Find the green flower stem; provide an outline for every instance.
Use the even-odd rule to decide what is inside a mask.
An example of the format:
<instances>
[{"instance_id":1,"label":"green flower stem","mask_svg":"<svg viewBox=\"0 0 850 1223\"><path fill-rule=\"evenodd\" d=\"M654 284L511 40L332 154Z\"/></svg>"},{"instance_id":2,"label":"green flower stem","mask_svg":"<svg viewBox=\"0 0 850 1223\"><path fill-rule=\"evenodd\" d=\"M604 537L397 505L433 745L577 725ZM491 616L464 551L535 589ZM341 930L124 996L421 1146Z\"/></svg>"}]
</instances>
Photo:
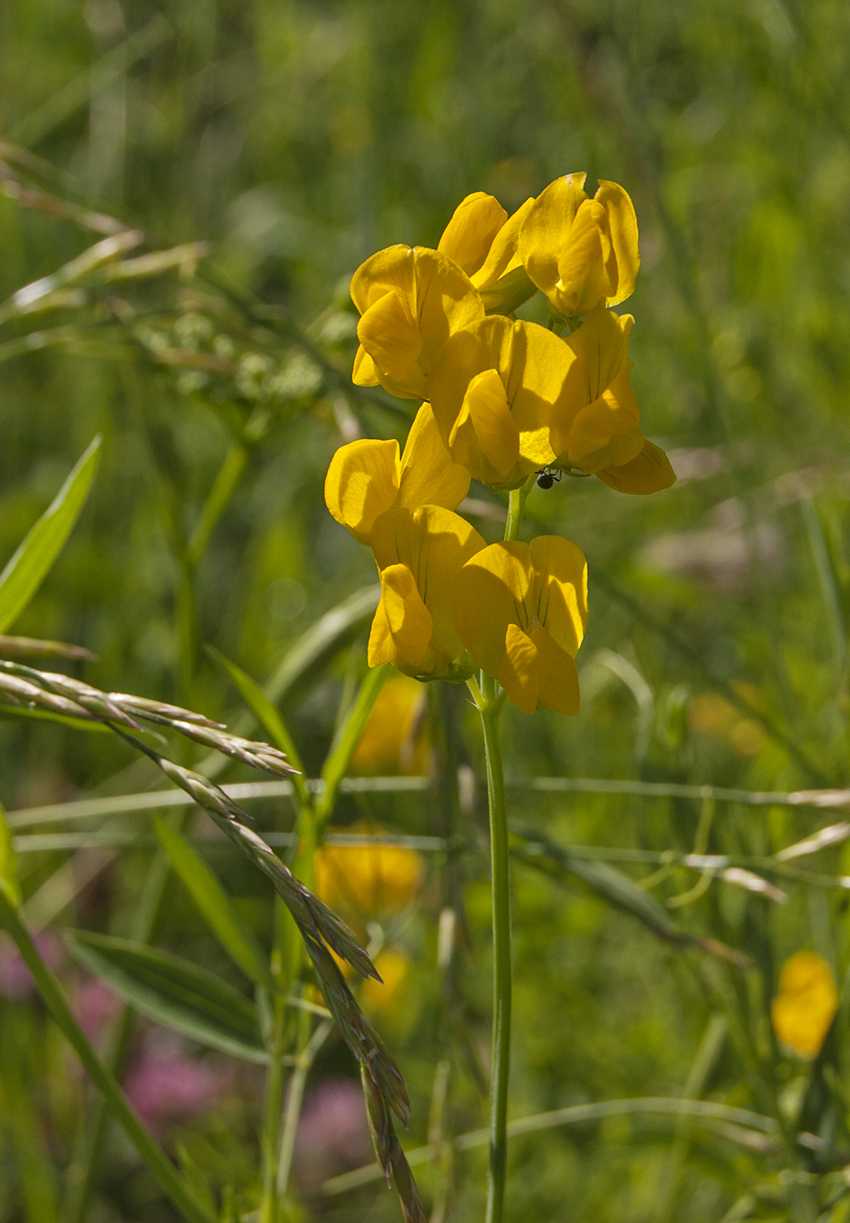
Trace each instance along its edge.
<instances>
[{"instance_id":1,"label":"green flower stem","mask_svg":"<svg viewBox=\"0 0 850 1223\"><path fill-rule=\"evenodd\" d=\"M12 939L33 977L49 1013L75 1051L81 1063L104 1098L110 1111L122 1127L130 1141L182 1216L191 1223L216 1223L215 1217L193 1194L182 1177L144 1125L129 1103L116 1079L100 1056L92 1047L73 1015L56 978L43 962L31 937L4 889L0 886L0 923Z\"/></svg>"},{"instance_id":2,"label":"green flower stem","mask_svg":"<svg viewBox=\"0 0 850 1223\"><path fill-rule=\"evenodd\" d=\"M499 731L499 719L503 698L494 679L482 672L481 699L476 701L481 716L485 747L490 819L492 915L493 931L493 1012L490 1111L490 1167L486 1223L500 1223L503 1213L507 1160L507 1110L510 1064L511 995L512 991L510 891L510 876L506 801Z\"/></svg>"},{"instance_id":3,"label":"green flower stem","mask_svg":"<svg viewBox=\"0 0 850 1223\"><path fill-rule=\"evenodd\" d=\"M526 501L528 496L536 481L536 474L532 472L523 485L509 492L509 504L504 537L505 541L512 541L518 538Z\"/></svg>"}]
</instances>

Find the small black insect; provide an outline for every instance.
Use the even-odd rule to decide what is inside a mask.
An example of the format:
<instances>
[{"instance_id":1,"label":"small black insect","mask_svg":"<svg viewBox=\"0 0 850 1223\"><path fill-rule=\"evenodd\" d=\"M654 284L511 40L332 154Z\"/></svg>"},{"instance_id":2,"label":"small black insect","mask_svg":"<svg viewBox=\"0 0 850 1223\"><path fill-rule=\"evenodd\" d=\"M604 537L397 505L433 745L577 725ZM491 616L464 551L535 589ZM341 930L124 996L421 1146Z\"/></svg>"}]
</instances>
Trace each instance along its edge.
<instances>
[{"instance_id":1,"label":"small black insect","mask_svg":"<svg viewBox=\"0 0 850 1223\"><path fill-rule=\"evenodd\" d=\"M543 489L549 489L553 487L554 483L560 481L562 473L557 470L552 470L545 468L537 473L537 486Z\"/></svg>"}]
</instances>

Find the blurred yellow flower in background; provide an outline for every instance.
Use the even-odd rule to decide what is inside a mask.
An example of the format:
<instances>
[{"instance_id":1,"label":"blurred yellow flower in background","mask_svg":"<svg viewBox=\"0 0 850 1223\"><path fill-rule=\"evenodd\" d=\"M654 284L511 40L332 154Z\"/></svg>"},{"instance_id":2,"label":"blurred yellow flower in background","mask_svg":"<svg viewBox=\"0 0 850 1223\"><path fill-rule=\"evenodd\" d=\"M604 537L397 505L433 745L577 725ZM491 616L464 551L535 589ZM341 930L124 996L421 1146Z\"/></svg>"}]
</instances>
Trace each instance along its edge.
<instances>
[{"instance_id":1,"label":"blurred yellow flower in background","mask_svg":"<svg viewBox=\"0 0 850 1223\"><path fill-rule=\"evenodd\" d=\"M397 245L376 253L357 269L351 281L351 297L361 316L357 331L360 347L356 356L352 378L356 385L380 385L397 397L426 399L425 378L450 333L484 316L484 305L464 271L448 256L428 248Z\"/></svg>"},{"instance_id":2,"label":"blurred yellow flower in background","mask_svg":"<svg viewBox=\"0 0 850 1223\"><path fill-rule=\"evenodd\" d=\"M359 542L369 544L371 528L378 516L393 507L415 509L424 504L431 504L454 510L467 495L471 477L466 469L454 463L442 439L430 406L425 402L416 414L401 457L396 440L361 439L340 447L333 456L326 477L324 489L326 503L333 517L348 529Z\"/></svg>"},{"instance_id":3,"label":"blurred yellow flower in background","mask_svg":"<svg viewBox=\"0 0 850 1223\"><path fill-rule=\"evenodd\" d=\"M385 1012L402 998L404 985L409 973L410 960L405 952L395 947L386 947L374 958L374 965L382 981L367 979L362 982L359 995L365 1010L372 1015Z\"/></svg>"},{"instance_id":4,"label":"blurred yellow flower in background","mask_svg":"<svg viewBox=\"0 0 850 1223\"><path fill-rule=\"evenodd\" d=\"M638 227L631 199L622 187L602 179L593 200L583 190L586 173L569 174L554 181L537 197L524 219L519 236L519 255L531 281L545 293L556 313L567 319L584 315L598 306L610 307L623 301L633 292L640 261L638 249Z\"/></svg>"},{"instance_id":5,"label":"blurred yellow flower in background","mask_svg":"<svg viewBox=\"0 0 850 1223\"><path fill-rule=\"evenodd\" d=\"M744 716L733 704L718 693L704 693L693 698L688 713L688 718L691 729L699 733L726 739L739 756L754 756L760 751L767 739L766 731L756 719Z\"/></svg>"},{"instance_id":6,"label":"blurred yellow flower in background","mask_svg":"<svg viewBox=\"0 0 850 1223\"><path fill-rule=\"evenodd\" d=\"M382 685L351 761L353 771L361 773L393 773L397 772L422 773L427 768L428 740L421 723L425 705L425 689L418 680L402 675L392 677Z\"/></svg>"},{"instance_id":7,"label":"blurred yellow flower in background","mask_svg":"<svg viewBox=\"0 0 850 1223\"><path fill-rule=\"evenodd\" d=\"M773 1026L778 1040L791 1048L800 1057L810 1059L816 1057L831 1025L838 1006L838 995L831 966L815 952L804 951L795 954L785 963L780 976L779 991L773 1001L771 1011Z\"/></svg>"},{"instance_id":8,"label":"blurred yellow flower in background","mask_svg":"<svg viewBox=\"0 0 850 1223\"><path fill-rule=\"evenodd\" d=\"M367 918L390 915L404 909L420 890L424 876L424 865L421 857L416 851L395 845L380 843L380 834L373 825L359 823L344 831L376 839L373 843L350 845L322 845L315 854L315 891L331 908L343 910L360 918Z\"/></svg>"},{"instance_id":9,"label":"blurred yellow flower in background","mask_svg":"<svg viewBox=\"0 0 850 1223\"><path fill-rule=\"evenodd\" d=\"M529 543L507 542L492 544L470 559L457 577L453 603L455 621L462 641L476 662L502 685L510 699L528 714L544 706L565 714L577 714L579 709L579 683L574 657L582 641L587 619L587 571L584 555L574 543L558 536L540 536Z\"/></svg>"}]
</instances>

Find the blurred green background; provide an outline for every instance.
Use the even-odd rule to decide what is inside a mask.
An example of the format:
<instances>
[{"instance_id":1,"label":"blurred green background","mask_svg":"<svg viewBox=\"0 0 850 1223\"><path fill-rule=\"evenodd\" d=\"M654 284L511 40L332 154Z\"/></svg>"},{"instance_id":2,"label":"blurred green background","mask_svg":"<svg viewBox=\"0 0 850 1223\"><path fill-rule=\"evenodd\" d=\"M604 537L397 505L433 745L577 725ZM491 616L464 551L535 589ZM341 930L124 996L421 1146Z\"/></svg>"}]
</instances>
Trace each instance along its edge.
<instances>
[{"instance_id":1,"label":"blurred green background","mask_svg":"<svg viewBox=\"0 0 850 1223\"><path fill-rule=\"evenodd\" d=\"M100 687L178 700L213 716L239 714L237 695L201 647L209 642L263 682L320 615L375 579L371 556L328 516L320 489L332 450L356 435L405 437L410 406L349 385L356 316L346 296L349 276L364 257L393 242L433 245L461 197L485 189L511 210L565 171L623 183L637 206L642 256L630 356L645 433L670 451L679 484L651 499L622 497L593 480L568 480L530 497L525 531L568 534L588 555L592 613L579 660L584 704L578 719L508 710L504 728L510 776L618 779L777 791L847 785L850 442L850 89L846 64L850 10L832 0L706 0L701 4L468 0L218 0L8 0L0 12L0 298L57 271L107 232L73 217L86 208L141 228L148 251L208 242L159 276L91 282L44 314L1 315L0 560L10 555L96 432L105 434L104 458L89 504L63 555L15 631L80 643L100 656L84 675ZM567 886L517 864L514 1118L595 1100L682 1094L712 1015L728 1004L730 1029L696 1093L787 1121L810 1084L810 1069L775 1046L767 1014L781 961L800 948L816 948L843 978L848 962L841 846L821 852L812 878L779 880L788 903L719 881L670 913L683 929L721 940L752 958L747 972L661 940L571 877ZM678 1128L670 1118L619 1119L539 1132L514 1143L508 1218L600 1220L843 1219L847 1203L828 1177L850 1160L841 1069L844 1008L807 1098L829 1152L821 1157L750 1149L729 1133ZM475 1070L488 1052L488 900L485 857L429 855L424 890L388 927L409 962L401 993L378 1021L413 1090L412 1143L426 1142L435 1065L449 1058L451 1130L477 1129L487 1112ZM515 815L564 843L624 851L631 877L650 876L666 851L703 851L761 860L834 818L816 810L640 795L562 794L512 788ZM156 779L113 739L11 717L0 725L0 797L11 810L151 787ZM68 1159L81 1085L33 1002L5 1000L33 1062L29 1121L47 1185ZM175 1130L216 1190L229 1183L250 1209L258 1109L251 1084L233 1072L217 1104ZM317 772L365 660L366 628L284 706L309 772ZM51 920L125 934L149 850L135 849L112 861ZM92 1219L168 1219L170 1208L114 1135ZM47 1223L58 1215L22 1192L15 1095L6 1079L0 1133L0 1221ZM430 796L343 798L334 824L366 819L409 835L445 832ZM421 1174L430 1202L451 1182L445 1219L480 1219L485 1157L478 1151ZM211 939L176 888L155 940L227 973ZM436 964L436 920L450 885L466 896L463 968L448 992ZM401 1218L392 1195L370 1187L353 1195L305 1199L304 1218ZM215 850L221 876L263 938L268 934L269 894L232 853ZM229 452L242 473L203 547L193 548L204 503ZM461 692L447 696L459 760L481 771L478 733ZM68 862L98 851L23 853L25 891L32 894ZM470 513L488 540L500 537L498 498L474 485ZM671 867L647 889L660 903L690 891L701 875ZM342 1046L332 1046L310 1081L354 1074ZM789 1186L810 1177L821 1195L814 1215L797 1206ZM262 826L289 829L291 811L269 803ZM479 791L462 815L480 833L487 824ZM52 213L21 191L42 190L68 206ZM398 772L397 757L371 771Z\"/></svg>"}]
</instances>

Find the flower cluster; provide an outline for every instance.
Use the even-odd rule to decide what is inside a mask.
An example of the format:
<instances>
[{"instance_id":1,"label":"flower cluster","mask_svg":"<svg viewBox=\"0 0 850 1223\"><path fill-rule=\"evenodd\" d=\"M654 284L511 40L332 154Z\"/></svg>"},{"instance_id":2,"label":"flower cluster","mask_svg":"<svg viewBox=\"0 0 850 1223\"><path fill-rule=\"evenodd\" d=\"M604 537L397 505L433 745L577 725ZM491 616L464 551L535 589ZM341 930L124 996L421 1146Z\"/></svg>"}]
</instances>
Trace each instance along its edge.
<instances>
[{"instance_id":1,"label":"flower cluster","mask_svg":"<svg viewBox=\"0 0 850 1223\"><path fill-rule=\"evenodd\" d=\"M476 665L493 677L520 708L577 713L579 698L575 658L586 624L586 565L579 547L557 536L489 545L457 512L473 478L498 490L518 489L538 475L551 484L552 473L591 474L622 493L647 494L670 486L676 478L664 453L644 437L629 377L628 339L634 319L610 310L632 293L639 264L636 217L630 198L618 184L602 181L593 199L584 192L584 173L561 177L510 216L493 197L479 191L461 201L435 249L397 245L377 253L357 269L350 290L360 316L353 380L360 386L378 385L399 398L422 400L402 454L396 441L361 440L342 447L333 457L324 489L331 514L374 552L383 591L368 645L370 666L389 662L410 677L464 680ZM549 327L518 319L514 312L539 289L548 299Z\"/></svg>"}]
</instances>

